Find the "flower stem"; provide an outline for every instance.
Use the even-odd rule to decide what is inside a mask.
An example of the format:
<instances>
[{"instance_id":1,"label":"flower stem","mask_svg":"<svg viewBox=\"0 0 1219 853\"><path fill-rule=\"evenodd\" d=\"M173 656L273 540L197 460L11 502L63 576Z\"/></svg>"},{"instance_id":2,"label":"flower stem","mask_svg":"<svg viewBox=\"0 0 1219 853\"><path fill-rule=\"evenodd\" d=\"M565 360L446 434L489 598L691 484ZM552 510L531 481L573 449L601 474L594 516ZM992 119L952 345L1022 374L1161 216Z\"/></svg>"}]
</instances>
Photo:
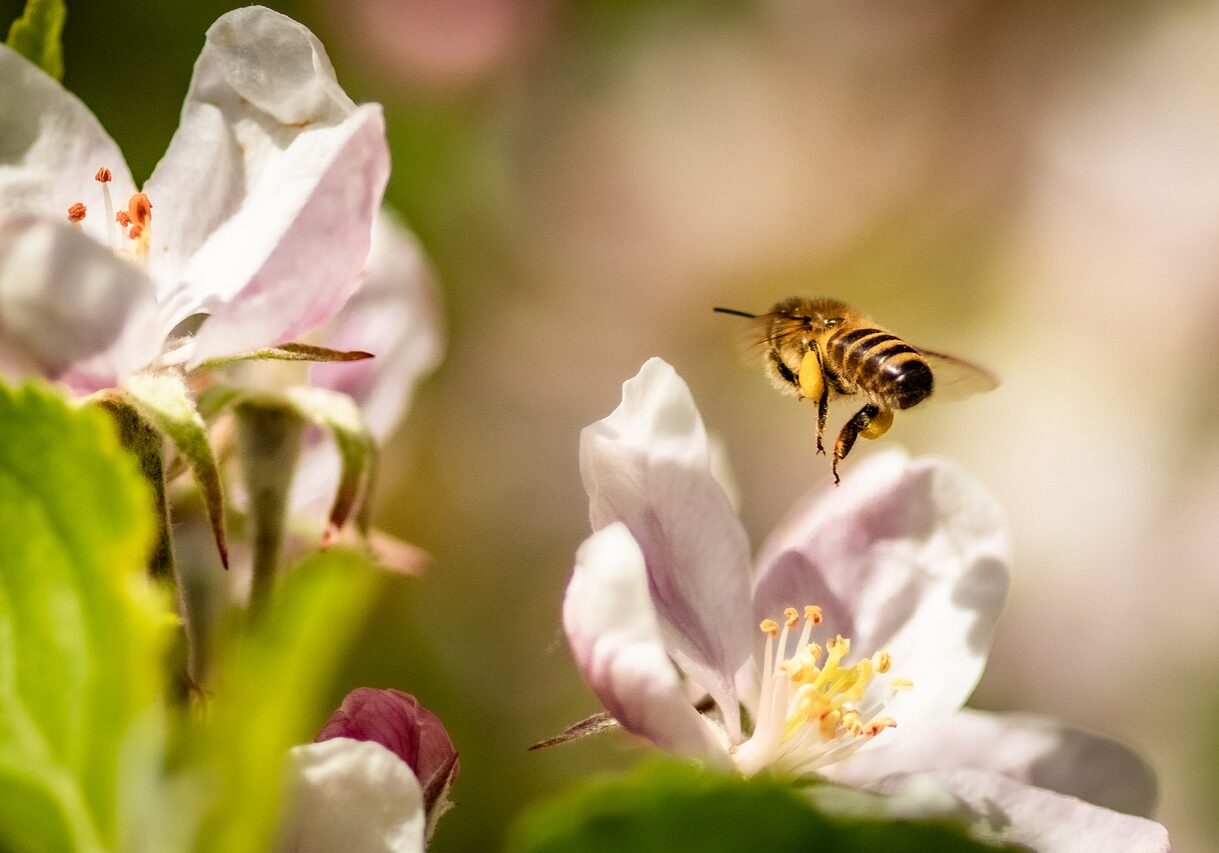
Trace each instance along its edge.
<instances>
[{"instance_id":1,"label":"flower stem","mask_svg":"<svg viewBox=\"0 0 1219 853\"><path fill-rule=\"evenodd\" d=\"M233 407L237 425L238 450L242 460L252 531L253 562L249 607L252 618L257 618L273 599L287 519L288 498L306 421L291 408L278 402L249 398Z\"/></svg>"}]
</instances>

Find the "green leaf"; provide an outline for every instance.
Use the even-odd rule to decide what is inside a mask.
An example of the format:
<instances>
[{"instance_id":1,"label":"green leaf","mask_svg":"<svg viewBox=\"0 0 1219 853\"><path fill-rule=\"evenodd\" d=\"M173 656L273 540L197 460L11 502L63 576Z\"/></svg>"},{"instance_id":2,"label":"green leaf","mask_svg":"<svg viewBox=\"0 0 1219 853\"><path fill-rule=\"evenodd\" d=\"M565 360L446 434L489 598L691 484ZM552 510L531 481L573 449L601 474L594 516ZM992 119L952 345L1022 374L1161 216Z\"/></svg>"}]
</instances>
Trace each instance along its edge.
<instances>
[{"instance_id":1,"label":"green leaf","mask_svg":"<svg viewBox=\"0 0 1219 853\"><path fill-rule=\"evenodd\" d=\"M810 850L844 853L911 853L927 851L942 853L993 853L1000 849L969 838L963 825L941 820L889 820L829 814L815 809L804 790L771 777L747 779L701 770L691 765L672 762L649 762L626 777L589 781L527 811L513 827L506 849L511 853L595 853L628 850L638 853L709 853L750 850L772 853L805 853Z\"/></svg>"},{"instance_id":2,"label":"green leaf","mask_svg":"<svg viewBox=\"0 0 1219 853\"><path fill-rule=\"evenodd\" d=\"M347 362L365 360L375 357L372 353L357 350L347 351L336 350L324 347L300 343L288 343L275 346L267 347L234 355L216 357L202 362L196 370L211 370L246 361L272 360L314 362L320 363L331 362Z\"/></svg>"},{"instance_id":3,"label":"green leaf","mask_svg":"<svg viewBox=\"0 0 1219 853\"><path fill-rule=\"evenodd\" d=\"M362 556L337 549L314 555L286 573L273 606L260 619L232 632L217 657L214 700L209 706L206 726L191 739L198 750L194 758L217 797L209 810L197 842L197 850L218 853L271 849L280 809L280 791L286 751L293 745L311 742L332 709L321 704L329 693L333 676L351 638L373 600L380 575Z\"/></svg>"},{"instance_id":4,"label":"green leaf","mask_svg":"<svg viewBox=\"0 0 1219 853\"><path fill-rule=\"evenodd\" d=\"M58 80L62 79L64 71L62 43L61 38L67 12L65 0L27 0L23 14L10 25L7 41L8 46L41 68L48 74Z\"/></svg>"},{"instance_id":5,"label":"green leaf","mask_svg":"<svg viewBox=\"0 0 1219 853\"><path fill-rule=\"evenodd\" d=\"M14 391L0 386L0 638L0 850L98 850L119 848L124 840L123 785L135 785L156 769L148 761L134 762L125 741L132 727L157 715L164 678L160 665L173 622L162 596L146 580L146 565L156 532L151 493L133 458L120 447L114 426L103 413L92 408L74 409L53 392L32 385Z\"/></svg>"},{"instance_id":6,"label":"green leaf","mask_svg":"<svg viewBox=\"0 0 1219 853\"><path fill-rule=\"evenodd\" d=\"M192 469L204 501L221 562L227 569L228 561L225 527L223 490L219 471L208 437L205 423L196 408L184 379L173 373L158 372L154 373L137 373L128 379L124 388L143 416L171 441Z\"/></svg>"}]
</instances>

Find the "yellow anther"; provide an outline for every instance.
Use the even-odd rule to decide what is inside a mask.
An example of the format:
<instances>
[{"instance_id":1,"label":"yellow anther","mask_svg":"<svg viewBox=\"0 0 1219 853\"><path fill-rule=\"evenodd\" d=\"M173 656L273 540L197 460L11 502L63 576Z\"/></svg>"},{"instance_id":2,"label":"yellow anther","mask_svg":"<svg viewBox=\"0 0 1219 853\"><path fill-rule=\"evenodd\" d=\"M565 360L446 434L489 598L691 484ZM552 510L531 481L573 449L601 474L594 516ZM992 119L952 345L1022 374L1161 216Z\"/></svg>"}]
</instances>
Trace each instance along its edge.
<instances>
[{"instance_id":1,"label":"yellow anther","mask_svg":"<svg viewBox=\"0 0 1219 853\"><path fill-rule=\"evenodd\" d=\"M848 710L842 714L840 723L841 727L852 735L859 736L864 733L864 725L858 711L854 710Z\"/></svg>"},{"instance_id":2,"label":"yellow anther","mask_svg":"<svg viewBox=\"0 0 1219 853\"><path fill-rule=\"evenodd\" d=\"M795 685L805 686L813 684L820 672L812 659L805 655L802 655L785 662L785 670L791 682Z\"/></svg>"},{"instance_id":3,"label":"yellow anther","mask_svg":"<svg viewBox=\"0 0 1219 853\"><path fill-rule=\"evenodd\" d=\"M825 381L820 359L816 351L811 349L804 353L798 372L798 378L801 392L804 397L814 400L820 400L825 388Z\"/></svg>"},{"instance_id":4,"label":"yellow anther","mask_svg":"<svg viewBox=\"0 0 1219 853\"><path fill-rule=\"evenodd\" d=\"M806 605L804 609L805 619L809 621L812 625L818 625L823 621L823 616L821 607L816 605Z\"/></svg>"},{"instance_id":5,"label":"yellow anther","mask_svg":"<svg viewBox=\"0 0 1219 853\"><path fill-rule=\"evenodd\" d=\"M873 678L873 666L870 659L865 659L853 668L854 681L849 688L850 698L854 701L859 701Z\"/></svg>"},{"instance_id":6,"label":"yellow anther","mask_svg":"<svg viewBox=\"0 0 1219 853\"><path fill-rule=\"evenodd\" d=\"M892 717L886 717L873 720L867 726L866 734L870 737L874 737L886 728L893 728L897 726L897 722Z\"/></svg>"},{"instance_id":7,"label":"yellow anther","mask_svg":"<svg viewBox=\"0 0 1219 853\"><path fill-rule=\"evenodd\" d=\"M841 717L841 713L836 710L828 710L821 716L818 728L820 737L825 740L831 739L837 731Z\"/></svg>"},{"instance_id":8,"label":"yellow anther","mask_svg":"<svg viewBox=\"0 0 1219 853\"><path fill-rule=\"evenodd\" d=\"M763 633L773 637L777 636L779 632L779 625L772 619L767 618L762 621L759 626L760 629Z\"/></svg>"},{"instance_id":9,"label":"yellow anther","mask_svg":"<svg viewBox=\"0 0 1219 853\"><path fill-rule=\"evenodd\" d=\"M822 647L815 643L811 643L806 648L806 653L810 656L814 663L818 662L821 658L823 653Z\"/></svg>"},{"instance_id":10,"label":"yellow anther","mask_svg":"<svg viewBox=\"0 0 1219 853\"><path fill-rule=\"evenodd\" d=\"M882 650L875 653L872 658L872 662L876 672L882 674L888 672L892 663L891 655L886 651Z\"/></svg>"},{"instance_id":11,"label":"yellow anther","mask_svg":"<svg viewBox=\"0 0 1219 853\"><path fill-rule=\"evenodd\" d=\"M910 679L906 678L895 678L890 680L889 685L892 692L899 692L913 689L914 685Z\"/></svg>"},{"instance_id":12,"label":"yellow anther","mask_svg":"<svg viewBox=\"0 0 1219 853\"><path fill-rule=\"evenodd\" d=\"M784 610L784 617L785 625L789 628L794 628L800 622L799 612L793 607L789 607Z\"/></svg>"},{"instance_id":13,"label":"yellow anther","mask_svg":"<svg viewBox=\"0 0 1219 853\"><path fill-rule=\"evenodd\" d=\"M862 430L860 434L863 438L870 439L875 439L881 437L889 430L892 425L894 417L892 410L886 409L882 409L879 413L872 418L867 427Z\"/></svg>"},{"instance_id":14,"label":"yellow anther","mask_svg":"<svg viewBox=\"0 0 1219 853\"><path fill-rule=\"evenodd\" d=\"M849 653L850 647L850 641L841 635L837 635L827 643L826 647L831 656L834 656L839 659Z\"/></svg>"},{"instance_id":15,"label":"yellow anther","mask_svg":"<svg viewBox=\"0 0 1219 853\"><path fill-rule=\"evenodd\" d=\"M87 209L83 203L78 202L71 205L68 209L67 214L69 222L74 223L80 222L86 217Z\"/></svg>"}]
</instances>

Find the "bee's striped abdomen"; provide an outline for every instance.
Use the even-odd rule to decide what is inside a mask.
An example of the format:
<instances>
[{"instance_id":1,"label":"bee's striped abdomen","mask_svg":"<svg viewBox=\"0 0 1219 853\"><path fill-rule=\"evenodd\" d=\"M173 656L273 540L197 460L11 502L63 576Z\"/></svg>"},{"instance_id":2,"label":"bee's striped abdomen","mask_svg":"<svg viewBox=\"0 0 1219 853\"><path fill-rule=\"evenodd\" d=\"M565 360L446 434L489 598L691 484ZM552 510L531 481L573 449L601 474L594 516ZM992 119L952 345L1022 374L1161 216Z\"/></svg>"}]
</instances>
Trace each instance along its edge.
<instances>
[{"instance_id":1,"label":"bee's striped abdomen","mask_svg":"<svg viewBox=\"0 0 1219 853\"><path fill-rule=\"evenodd\" d=\"M826 341L826 356L831 368L843 382L880 401L890 408L905 409L914 406L930 395L933 388L933 377L930 367L917 350L892 334L876 328L843 328Z\"/></svg>"}]
</instances>

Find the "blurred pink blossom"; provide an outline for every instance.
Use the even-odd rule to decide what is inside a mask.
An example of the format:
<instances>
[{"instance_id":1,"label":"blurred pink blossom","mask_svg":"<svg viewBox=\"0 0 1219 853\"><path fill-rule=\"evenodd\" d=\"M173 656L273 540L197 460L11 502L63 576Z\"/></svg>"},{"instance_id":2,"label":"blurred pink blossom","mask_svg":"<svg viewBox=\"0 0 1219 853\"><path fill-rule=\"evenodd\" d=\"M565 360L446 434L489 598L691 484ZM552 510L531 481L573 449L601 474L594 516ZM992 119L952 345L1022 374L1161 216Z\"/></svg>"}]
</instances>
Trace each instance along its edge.
<instances>
[{"instance_id":1,"label":"blurred pink blossom","mask_svg":"<svg viewBox=\"0 0 1219 853\"><path fill-rule=\"evenodd\" d=\"M546 0L458 0L439 4L425 0L356 0L342 5L324 4L339 35L350 43L351 51L376 71L398 83L411 83L426 88L451 88L475 83L492 75L521 51L539 31L550 3Z\"/></svg>"}]
</instances>

